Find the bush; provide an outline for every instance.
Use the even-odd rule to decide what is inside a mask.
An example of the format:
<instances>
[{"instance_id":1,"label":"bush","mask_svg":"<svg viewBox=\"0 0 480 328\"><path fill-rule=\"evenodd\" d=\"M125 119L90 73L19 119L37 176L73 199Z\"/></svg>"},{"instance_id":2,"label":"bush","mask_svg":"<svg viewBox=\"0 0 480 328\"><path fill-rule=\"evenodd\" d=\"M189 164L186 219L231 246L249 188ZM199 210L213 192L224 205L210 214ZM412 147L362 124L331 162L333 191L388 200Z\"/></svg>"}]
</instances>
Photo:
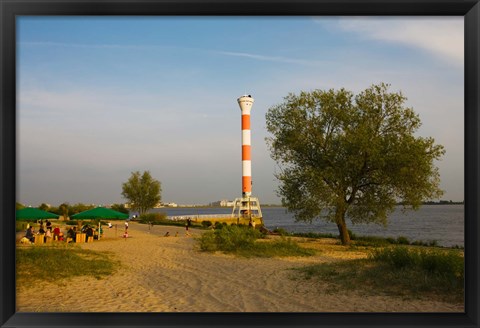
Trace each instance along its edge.
<instances>
[{"instance_id":1,"label":"bush","mask_svg":"<svg viewBox=\"0 0 480 328\"><path fill-rule=\"evenodd\" d=\"M409 297L421 297L427 299L440 299L449 303L464 302L464 261L462 252L455 250L430 249L404 246L395 246L382 249L378 249L371 252L368 259L360 259L318 264L297 269L306 279L316 277L334 286L332 290L337 291L341 288L346 291L357 289L377 295L392 295Z\"/></svg>"},{"instance_id":2,"label":"bush","mask_svg":"<svg viewBox=\"0 0 480 328\"><path fill-rule=\"evenodd\" d=\"M373 250L369 256L375 261L383 262L397 269L400 269L408 267L413 267L419 262L418 253L414 252L410 252L408 248L404 247L395 247L391 248L386 248L379 250Z\"/></svg>"},{"instance_id":3,"label":"bush","mask_svg":"<svg viewBox=\"0 0 480 328\"><path fill-rule=\"evenodd\" d=\"M350 237L350 240L356 240L357 238L357 237L351 230L347 229L348 232Z\"/></svg>"},{"instance_id":4,"label":"bush","mask_svg":"<svg viewBox=\"0 0 480 328\"><path fill-rule=\"evenodd\" d=\"M403 236L399 236L397 239L396 243L402 245L409 245L410 243L408 239L409 238L407 238Z\"/></svg>"},{"instance_id":5,"label":"bush","mask_svg":"<svg viewBox=\"0 0 480 328\"><path fill-rule=\"evenodd\" d=\"M295 237L314 238L338 238L338 235L333 234L329 233L321 233L308 232L304 233L291 233L290 235Z\"/></svg>"},{"instance_id":6,"label":"bush","mask_svg":"<svg viewBox=\"0 0 480 328\"><path fill-rule=\"evenodd\" d=\"M278 228L278 227L274 229L273 232L278 234L282 236L286 236L290 234L284 229L282 228Z\"/></svg>"},{"instance_id":7,"label":"bush","mask_svg":"<svg viewBox=\"0 0 480 328\"><path fill-rule=\"evenodd\" d=\"M202 227L207 228L211 227L213 225L211 221L202 221L201 223Z\"/></svg>"},{"instance_id":8,"label":"bush","mask_svg":"<svg viewBox=\"0 0 480 328\"><path fill-rule=\"evenodd\" d=\"M464 271L464 258L456 251L423 250L409 249L405 247L395 247L393 248L387 248L380 250L373 250L370 257L375 261L383 262L397 269L408 268L415 268L420 269L430 274L446 276L450 279L454 279L461 278L463 281Z\"/></svg>"},{"instance_id":9,"label":"bush","mask_svg":"<svg viewBox=\"0 0 480 328\"><path fill-rule=\"evenodd\" d=\"M148 213L140 215L139 220L140 223L151 223L156 224L161 221L166 220L167 220L167 215L164 213Z\"/></svg>"},{"instance_id":10,"label":"bush","mask_svg":"<svg viewBox=\"0 0 480 328\"><path fill-rule=\"evenodd\" d=\"M280 241L273 241L257 242L263 236L261 232L248 226L226 225L221 224L217 230L204 232L198 240L201 250L206 251L221 251L235 254L247 257L254 256L261 257L284 256L305 256L314 254L313 250L302 248L292 241L284 239Z\"/></svg>"}]
</instances>

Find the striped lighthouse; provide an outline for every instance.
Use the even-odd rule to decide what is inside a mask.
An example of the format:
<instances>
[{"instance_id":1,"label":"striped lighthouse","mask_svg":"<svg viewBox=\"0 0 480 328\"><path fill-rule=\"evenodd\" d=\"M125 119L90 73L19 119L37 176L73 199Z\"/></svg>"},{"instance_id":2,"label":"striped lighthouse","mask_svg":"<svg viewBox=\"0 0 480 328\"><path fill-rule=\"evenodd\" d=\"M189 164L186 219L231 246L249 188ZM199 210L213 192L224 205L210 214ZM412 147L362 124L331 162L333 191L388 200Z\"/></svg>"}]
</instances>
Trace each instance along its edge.
<instances>
[{"instance_id":1,"label":"striped lighthouse","mask_svg":"<svg viewBox=\"0 0 480 328\"><path fill-rule=\"evenodd\" d=\"M251 134L250 117L252 106L255 100L249 95L245 95L238 98L237 101L241 110L241 121L242 143L242 197L235 199L232 213L232 217L236 218L238 224L243 224L247 223L254 226L256 222L263 224L259 199L252 196L252 183L251 152Z\"/></svg>"},{"instance_id":2,"label":"striped lighthouse","mask_svg":"<svg viewBox=\"0 0 480 328\"><path fill-rule=\"evenodd\" d=\"M251 196L252 181L251 176L251 141L250 118L251 110L254 100L250 95L245 95L237 99L237 100L241 110L241 120L242 142L242 196L247 197Z\"/></svg>"}]
</instances>

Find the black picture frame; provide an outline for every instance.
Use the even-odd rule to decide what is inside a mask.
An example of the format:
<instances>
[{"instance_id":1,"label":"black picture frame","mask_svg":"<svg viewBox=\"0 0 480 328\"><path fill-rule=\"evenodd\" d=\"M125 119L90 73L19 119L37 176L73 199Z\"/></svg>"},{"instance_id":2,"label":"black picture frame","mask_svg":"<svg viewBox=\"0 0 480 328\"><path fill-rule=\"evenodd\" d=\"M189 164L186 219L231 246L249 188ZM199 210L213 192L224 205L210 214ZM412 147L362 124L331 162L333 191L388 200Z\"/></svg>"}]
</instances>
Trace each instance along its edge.
<instances>
[{"instance_id":1,"label":"black picture frame","mask_svg":"<svg viewBox=\"0 0 480 328\"><path fill-rule=\"evenodd\" d=\"M480 5L477 0L313 0L277 0L273 1L257 0L139 0L114 0L110 1L78 0L0 0L1 42L1 86L0 90L1 108L0 172L1 176L0 227L1 262L0 279L1 288L0 323L2 327L129 327L192 327L233 326L265 327L269 326L318 327L479 327L479 246L478 239L480 235L478 205L480 201L478 190L479 182L479 134L480 82L479 78L480 24ZM15 63L16 47L15 18L22 15L250 15L332 15L348 16L355 15L464 16L465 20L465 218L465 313L179 313L152 314L148 313L15 313L15 205L16 197L16 92Z\"/></svg>"}]
</instances>

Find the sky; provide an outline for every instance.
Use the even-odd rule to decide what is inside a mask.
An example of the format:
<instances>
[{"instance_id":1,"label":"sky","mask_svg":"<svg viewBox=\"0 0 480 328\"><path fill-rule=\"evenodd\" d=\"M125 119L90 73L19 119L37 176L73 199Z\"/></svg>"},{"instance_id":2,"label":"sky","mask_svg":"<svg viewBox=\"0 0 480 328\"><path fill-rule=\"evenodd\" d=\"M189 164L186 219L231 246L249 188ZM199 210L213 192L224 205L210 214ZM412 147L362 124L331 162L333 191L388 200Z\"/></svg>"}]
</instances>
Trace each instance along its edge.
<instances>
[{"instance_id":1,"label":"sky","mask_svg":"<svg viewBox=\"0 0 480 328\"><path fill-rule=\"evenodd\" d=\"M406 105L413 108L423 123L416 135L433 138L446 149L446 154L436 164L439 168L444 200L462 201L464 197L464 26L463 17L212 17L40 17L19 16L17 20L17 201L26 205L75 203L97 204L123 203L122 186L134 171L147 171L162 184L162 201L183 204L206 204L223 199L241 197L241 112L236 98L249 93L255 99L251 115L252 151L252 195L258 197L261 203L281 203L277 193L278 183L274 175L280 168L271 157L265 139L269 135L266 129L265 115L269 108L282 102L289 93L345 88L357 94L373 84L389 83L391 92L401 91L408 99Z\"/></svg>"}]
</instances>

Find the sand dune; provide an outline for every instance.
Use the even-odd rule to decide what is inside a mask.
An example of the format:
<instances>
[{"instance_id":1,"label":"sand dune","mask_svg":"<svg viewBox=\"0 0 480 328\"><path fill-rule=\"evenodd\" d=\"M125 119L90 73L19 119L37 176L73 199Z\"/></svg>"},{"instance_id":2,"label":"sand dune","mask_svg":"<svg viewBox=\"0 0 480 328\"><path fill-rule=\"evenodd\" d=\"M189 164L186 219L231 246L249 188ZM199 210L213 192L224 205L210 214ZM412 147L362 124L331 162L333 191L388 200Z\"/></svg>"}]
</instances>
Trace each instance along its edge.
<instances>
[{"instance_id":1,"label":"sand dune","mask_svg":"<svg viewBox=\"0 0 480 328\"><path fill-rule=\"evenodd\" d=\"M44 282L35 282L30 286L17 286L17 311L22 312L229 312L464 312L463 305L454 305L438 301L408 300L399 297L365 295L360 292L335 292L318 282L291 279L296 272L290 269L308 264L338 260L338 254L326 252L312 257L300 258L246 259L218 253L213 254L200 252L193 238L185 236L184 228L178 227L155 226L150 232L147 226L132 222L129 229L130 239L120 238L121 232L108 229L104 239L87 244L80 244L82 248L111 252L113 257L122 262L121 268L110 277L101 279L80 277L59 281L55 284ZM199 235L203 231L192 229L192 236ZM361 252L350 256L365 256ZM168 230L171 236L163 237Z\"/></svg>"}]
</instances>

